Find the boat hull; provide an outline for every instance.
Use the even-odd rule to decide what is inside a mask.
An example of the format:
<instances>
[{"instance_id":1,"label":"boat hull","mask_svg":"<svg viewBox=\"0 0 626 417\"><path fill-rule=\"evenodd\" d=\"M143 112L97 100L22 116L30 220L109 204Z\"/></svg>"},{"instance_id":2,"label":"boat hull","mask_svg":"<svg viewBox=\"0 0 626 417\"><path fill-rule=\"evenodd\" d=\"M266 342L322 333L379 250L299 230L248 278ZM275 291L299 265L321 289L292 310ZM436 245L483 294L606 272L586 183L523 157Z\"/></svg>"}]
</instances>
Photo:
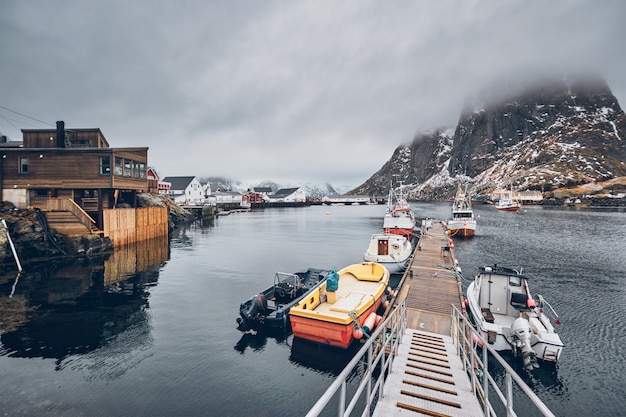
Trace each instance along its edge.
<instances>
[{"instance_id":1,"label":"boat hull","mask_svg":"<svg viewBox=\"0 0 626 417\"><path fill-rule=\"evenodd\" d=\"M515 212L519 211L520 207L518 205L506 206L499 206L495 205L496 209L500 211L510 211Z\"/></svg>"},{"instance_id":2,"label":"boat hull","mask_svg":"<svg viewBox=\"0 0 626 417\"><path fill-rule=\"evenodd\" d=\"M291 315L290 320L294 336L314 342L344 349L348 348L357 340L354 336L355 325L354 321L347 324L341 324ZM377 311L381 304L382 298L381 298L361 315L357 318L358 324L362 327L369 314Z\"/></svg>"},{"instance_id":3,"label":"boat hull","mask_svg":"<svg viewBox=\"0 0 626 417\"><path fill-rule=\"evenodd\" d=\"M475 235L476 227L476 221L463 221L449 220L447 227L450 232L450 236L470 237Z\"/></svg>"}]
</instances>

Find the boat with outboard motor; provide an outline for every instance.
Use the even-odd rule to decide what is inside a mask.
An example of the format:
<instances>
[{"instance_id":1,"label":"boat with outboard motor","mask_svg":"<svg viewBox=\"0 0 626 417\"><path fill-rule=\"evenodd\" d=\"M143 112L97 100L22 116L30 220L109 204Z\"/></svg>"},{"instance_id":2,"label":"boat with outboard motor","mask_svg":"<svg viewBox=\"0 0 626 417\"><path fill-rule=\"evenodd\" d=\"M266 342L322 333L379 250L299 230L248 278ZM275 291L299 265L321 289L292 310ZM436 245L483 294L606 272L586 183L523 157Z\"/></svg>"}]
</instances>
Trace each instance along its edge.
<instances>
[{"instance_id":1,"label":"boat with outboard motor","mask_svg":"<svg viewBox=\"0 0 626 417\"><path fill-rule=\"evenodd\" d=\"M346 349L356 340L370 334L381 318L377 313L387 291L390 273L382 264L373 262L366 262L348 266L337 272L333 271L324 282L320 283L317 288L292 307L289 313L293 336L325 345L334 346Z\"/></svg>"},{"instance_id":2,"label":"boat with outboard motor","mask_svg":"<svg viewBox=\"0 0 626 417\"><path fill-rule=\"evenodd\" d=\"M452 206L452 218L448 221L447 226L451 236L470 237L475 235L477 221L474 216L470 198L466 188L465 192L460 182Z\"/></svg>"},{"instance_id":3,"label":"boat with outboard motor","mask_svg":"<svg viewBox=\"0 0 626 417\"><path fill-rule=\"evenodd\" d=\"M387 268L391 274L401 273L406 269L413 251L413 245L406 236L398 234L391 234L380 233L372 235L367 250L365 251L363 259L368 262L376 262L381 264Z\"/></svg>"},{"instance_id":4,"label":"boat with outboard motor","mask_svg":"<svg viewBox=\"0 0 626 417\"><path fill-rule=\"evenodd\" d=\"M325 280L331 271L322 269L310 268L303 272L290 273L276 272L274 279L274 284L262 292L241 303L239 310L240 317L236 320L238 329L242 331L265 329L289 329L289 311L295 304L312 291Z\"/></svg>"},{"instance_id":5,"label":"boat with outboard motor","mask_svg":"<svg viewBox=\"0 0 626 417\"><path fill-rule=\"evenodd\" d=\"M560 324L560 319L550 304L540 295L531 295L528 284L528 277L513 269L495 265L491 267L482 267L472 283L467 287L466 304L470 318L486 341L498 351L511 351L517 356L521 357L524 367L529 370L540 367L536 359L557 364L564 345L552 323Z\"/></svg>"},{"instance_id":6,"label":"boat with outboard motor","mask_svg":"<svg viewBox=\"0 0 626 417\"><path fill-rule=\"evenodd\" d=\"M406 236L408 240L412 240L415 229L415 216L403 193L403 187L399 186L397 194L392 187L390 187L387 210L383 219L383 232L389 234L400 234Z\"/></svg>"}]
</instances>

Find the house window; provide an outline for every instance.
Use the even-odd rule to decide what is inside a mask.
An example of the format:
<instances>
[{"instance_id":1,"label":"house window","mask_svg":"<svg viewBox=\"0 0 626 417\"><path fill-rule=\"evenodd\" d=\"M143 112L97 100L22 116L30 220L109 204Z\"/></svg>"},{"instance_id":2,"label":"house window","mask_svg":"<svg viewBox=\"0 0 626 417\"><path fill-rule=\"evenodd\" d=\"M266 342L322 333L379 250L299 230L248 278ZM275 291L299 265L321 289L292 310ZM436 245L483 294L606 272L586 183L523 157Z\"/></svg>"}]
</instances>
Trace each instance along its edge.
<instances>
[{"instance_id":1,"label":"house window","mask_svg":"<svg viewBox=\"0 0 626 417\"><path fill-rule=\"evenodd\" d=\"M120 176L124 175L123 174L123 159L118 157L116 157L115 160L115 175Z\"/></svg>"},{"instance_id":2,"label":"house window","mask_svg":"<svg viewBox=\"0 0 626 417\"><path fill-rule=\"evenodd\" d=\"M105 157L100 157L100 175L110 175L111 166L110 165L110 156L103 156Z\"/></svg>"},{"instance_id":3,"label":"house window","mask_svg":"<svg viewBox=\"0 0 626 417\"><path fill-rule=\"evenodd\" d=\"M24 174L29 172L29 170L28 157L20 157L19 160L19 173Z\"/></svg>"},{"instance_id":4,"label":"house window","mask_svg":"<svg viewBox=\"0 0 626 417\"><path fill-rule=\"evenodd\" d=\"M123 175L126 176L131 176L131 161L129 160L124 160L124 170Z\"/></svg>"},{"instance_id":5,"label":"house window","mask_svg":"<svg viewBox=\"0 0 626 417\"><path fill-rule=\"evenodd\" d=\"M139 178L145 179L146 177L146 167L145 163L139 163Z\"/></svg>"}]
</instances>

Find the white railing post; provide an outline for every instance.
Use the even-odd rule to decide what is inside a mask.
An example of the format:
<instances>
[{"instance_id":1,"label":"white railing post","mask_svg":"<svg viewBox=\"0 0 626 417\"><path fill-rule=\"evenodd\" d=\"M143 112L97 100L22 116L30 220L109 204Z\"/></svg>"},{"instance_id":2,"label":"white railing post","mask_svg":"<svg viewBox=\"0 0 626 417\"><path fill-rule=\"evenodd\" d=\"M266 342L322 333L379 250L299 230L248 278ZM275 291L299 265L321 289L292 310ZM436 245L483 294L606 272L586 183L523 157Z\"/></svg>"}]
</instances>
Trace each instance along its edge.
<instances>
[{"instance_id":1,"label":"white railing post","mask_svg":"<svg viewBox=\"0 0 626 417\"><path fill-rule=\"evenodd\" d=\"M507 371L505 375L506 393L506 401L507 417L514 417L515 415L513 408L513 391L512 378L511 374Z\"/></svg>"}]
</instances>

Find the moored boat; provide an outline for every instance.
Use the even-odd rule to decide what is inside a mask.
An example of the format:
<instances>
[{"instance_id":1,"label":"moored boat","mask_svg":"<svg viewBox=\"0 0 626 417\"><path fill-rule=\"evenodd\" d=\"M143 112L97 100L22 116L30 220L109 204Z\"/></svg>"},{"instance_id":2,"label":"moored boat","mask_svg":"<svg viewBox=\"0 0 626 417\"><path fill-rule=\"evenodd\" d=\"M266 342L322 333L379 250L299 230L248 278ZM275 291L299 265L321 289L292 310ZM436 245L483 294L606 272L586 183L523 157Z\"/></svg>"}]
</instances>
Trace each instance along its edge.
<instances>
[{"instance_id":1,"label":"moored boat","mask_svg":"<svg viewBox=\"0 0 626 417\"><path fill-rule=\"evenodd\" d=\"M240 315L237 319L238 329L242 331L255 330L266 328L276 329L289 328L289 309L326 279L327 275L332 271L314 268L310 268L303 272L289 273L279 272L275 274L273 285L262 292L241 303L239 310Z\"/></svg>"},{"instance_id":2,"label":"moored boat","mask_svg":"<svg viewBox=\"0 0 626 417\"><path fill-rule=\"evenodd\" d=\"M399 187L397 195L394 191L392 187L390 187L387 210L383 219L383 232L389 234L400 234L406 236L408 240L413 240L413 234L415 230L415 216L403 193L402 187Z\"/></svg>"},{"instance_id":3,"label":"moored boat","mask_svg":"<svg viewBox=\"0 0 626 417\"><path fill-rule=\"evenodd\" d=\"M561 324L558 316L548 302L540 295L532 296L529 289L527 276L509 268L494 266L481 268L479 273L467 289L467 302L468 312L477 329L489 344L499 351L511 351L522 359L524 367L530 370L539 366L536 359L557 364L564 346L553 325L552 319L555 324Z\"/></svg>"},{"instance_id":4,"label":"moored boat","mask_svg":"<svg viewBox=\"0 0 626 417\"><path fill-rule=\"evenodd\" d=\"M389 271L382 264L371 262L365 262L348 266L331 275L313 291L292 307L289 313L293 336L322 344L346 349L357 339L372 330L377 320L376 314L384 298L389 280Z\"/></svg>"},{"instance_id":5,"label":"moored boat","mask_svg":"<svg viewBox=\"0 0 626 417\"><path fill-rule=\"evenodd\" d=\"M452 206L452 215L447 225L450 235L454 236L469 237L475 235L477 221L474 216L470 197L466 190L463 190L462 184L459 184Z\"/></svg>"},{"instance_id":6,"label":"moored boat","mask_svg":"<svg viewBox=\"0 0 626 417\"><path fill-rule=\"evenodd\" d=\"M387 268L391 274L403 272L406 268L413 250L413 245L406 236L397 234L387 234L381 233L372 235L367 249L364 254L363 259L368 262L376 262L381 264Z\"/></svg>"},{"instance_id":7,"label":"moored boat","mask_svg":"<svg viewBox=\"0 0 626 417\"><path fill-rule=\"evenodd\" d=\"M521 205L519 202L514 200L512 190L507 193L503 194L500 198L495 204L495 209L502 211L517 211L520 209Z\"/></svg>"}]
</instances>

